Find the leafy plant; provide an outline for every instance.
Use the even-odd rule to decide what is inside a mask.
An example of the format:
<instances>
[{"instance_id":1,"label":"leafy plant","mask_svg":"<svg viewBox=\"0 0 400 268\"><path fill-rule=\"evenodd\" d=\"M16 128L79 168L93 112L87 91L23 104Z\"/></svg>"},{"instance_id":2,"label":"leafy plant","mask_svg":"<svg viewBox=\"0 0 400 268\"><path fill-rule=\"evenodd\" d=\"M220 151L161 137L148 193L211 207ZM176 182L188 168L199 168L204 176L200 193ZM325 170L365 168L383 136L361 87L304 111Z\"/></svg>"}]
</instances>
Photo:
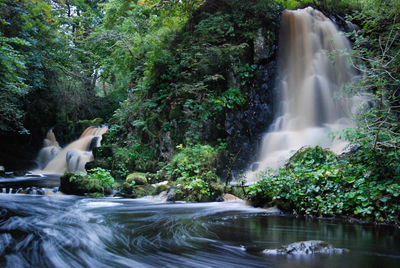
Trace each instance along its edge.
<instances>
[{"instance_id":1,"label":"leafy plant","mask_svg":"<svg viewBox=\"0 0 400 268\"><path fill-rule=\"evenodd\" d=\"M289 161L286 166L279 169L276 174L266 173L260 175L261 179L258 183L247 188L248 197L256 205L276 205L285 210L299 215L359 217L366 220L380 222L399 223L400 201L400 182L395 179L379 180L378 176L362 162L355 159L350 154L345 157L338 158L332 152L318 147L304 149L295 154Z\"/></svg>"},{"instance_id":2,"label":"leafy plant","mask_svg":"<svg viewBox=\"0 0 400 268\"><path fill-rule=\"evenodd\" d=\"M66 172L60 179L60 191L69 194L75 194L79 195L88 194L95 194L104 196L104 194L110 194L114 186L115 182L109 171L101 168L93 168L95 169L89 170L87 174L79 172L77 173Z\"/></svg>"},{"instance_id":3,"label":"leafy plant","mask_svg":"<svg viewBox=\"0 0 400 268\"><path fill-rule=\"evenodd\" d=\"M162 170L158 172L158 176L173 181L176 188L176 199L185 199L189 201L209 201L215 199L217 194L220 193L219 179L215 172L216 171L215 164L216 158L219 150L224 148L215 148L209 145L203 145L197 144L197 145L185 147L179 146L177 147L181 149Z\"/></svg>"}]
</instances>

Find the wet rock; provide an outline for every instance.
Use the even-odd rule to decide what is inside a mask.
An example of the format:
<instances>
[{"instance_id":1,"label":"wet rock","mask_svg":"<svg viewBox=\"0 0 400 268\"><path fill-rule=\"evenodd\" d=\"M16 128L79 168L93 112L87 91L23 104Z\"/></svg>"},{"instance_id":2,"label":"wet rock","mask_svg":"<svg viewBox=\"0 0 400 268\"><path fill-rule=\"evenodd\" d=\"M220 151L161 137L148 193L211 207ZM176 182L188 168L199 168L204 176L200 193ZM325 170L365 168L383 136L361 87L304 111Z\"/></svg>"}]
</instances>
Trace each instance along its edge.
<instances>
[{"instance_id":1,"label":"wet rock","mask_svg":"<svg viewBox=\"0 0 400 268\"><path fill-rule=\"evenodd\" d=\"M346 20L341 16L337 14L333 13L325 12L327 11L322 11L327 17L335 23L339 30L340 30L343 32L351 32L355 30L359 30L359 26L351 22Z\"/></svg>"},{"instance_id":2,"label":"wet rock","mask_svg":"<svg viewBox=\"0 0 400 268\"><path fill-rule=\"evenodd\" d=\"M167 191L167 194L166 201L175 201L175 189L176 188L172 187Z\"/></svg>"},{"instance_id":3,"label":"wet rock","mask_svg":"<svg viewBox=\"0 0 400 268\"><path fill-rule=\"evenodd\" d=\"M15 193L18 194L26 194L25 190L22 188L18 188Z\"/></svg>"},{"instance_id":4,"label":"wet rock","mask_svg":"<svg viewBox=\"0 0 400 268\"><path fill-rule=\"evenodd\" d=\"M122 185L122 186L121 190L119 194L124 197L135 197L133 193L133 186L125 181Z\"/></svg>"},{"instance_id":5,"label":"wet rock","mask_svg":"<svg viewBox=\"0 0 400 268\"><path fill-rule=\"evenodd\" d=\"M248 164L256 160L257 152L262 139L263 134L267 129L273 119L273 99L277 67L276 59L277 47L271 44L270 48L270 56L264 63L260 65L258 70L259 76L257 77L258 85L253 88L248 94L248 105L237 111L231 111L226 114L225 126L225 130L228 135L227 140L228 147L227 148L230 154L235 155L234 167L233 174L239 174L248 168Z\"/></svg>"},{"instance_id":6,"label":"wet rock","mask_svg":"<svg viewBox=\"0 0 400 268\"><path fill-rule=\"evenodd\" d=\"M26 193L29 194L35 195L39 193L38 192L36 188L37 187L29 187L27 188L26 189Z\"/></svg>"},{"instance_id":7,"label":"wet rock","mask_svg":"<svg viewBox=\"0 0 400 268\"><path fill-rule=\"evenodd\" d=\"M174 144L171 138L171 133L168 131L161 137L159 141L160 147L160 155L162 159L167 160L171 159L171 158L174 153Z\"/></svg>"},{"instance_id":8,"label":"wet rock","mask_svg":"<svg viewBox=\"0 0 400 268\"><path fill-rule=\"evenodd\" d=\"M222 196L218 196L215 200L217 202L224 202L224 200Z\"/></svg>"},{"instance_id":9,"label":"wet rock","mask_svg":"<svg viewBox=\"0 0 400 268\"><path fill-rule=\"evenodd\" d=\"M45 189L41 188L40 188L38 189L37 190L37 194L40 195L45 195L46 193L45 194Z\"/></svg>"},{"instance_id":10,"label":"wet rock","mask_svg":"<svg viewBox=\"0 0 400 268\"><path fill-rule=\"evenodd\" d=\"M251 164L251 169L253 172L257 170L259 167L259 163L257 162Z\"/></svg>"},{"instance_id":11,"label":"wet rock","mask_svg":"<svg viewBox=\"0 0 400 268\"><path fill-rule=\"evenodd\" d=\"M155 194L158 194L162 192L167 192L170 187L171 186L167 183L169 183L168 181L164 181L159 183L153 184L152 185L155 189Z\"/></svg>"},{"instance_id":12,"label":"wet rock","mask_svg":"<svg viewBox=\"0 0 400 268\"><path fill-rule=\"evenodd\" d=\"M10 178L15 177L14 172L4 172L4 177Z\"/></svg>"},{"instance_id":13,"label":"wet rock","mask_svg":"<svg viewBox=\"0 0 400 268\"><path fill-rule=\"evenodd\" d=\"M96 137L93 137L89 145L88 150L88 151L92 151L100 146L100 144L101 138L98 136L94 136Z\"/></svg>"},{"instance_id":14,"label":"wet rock","mask_svg":"<svg viewBox=\"0 0 400 268\"><path fill-rule=\"evenodd\" d=\"M266 40L263 34L263 29L261 28L257 30L257 35L254 41L254 50L253 55L254 53L254 57L253 59L254 63L259 64L262 60L266 60L268 57L267 58L266 44Z\"/></svg>"},{"instance_id":15,"label":"wet rock","mask_svg":"<svg viewBox=\"0 0 400 268\"><path fill-rule=\"evenodd\" d=\"M327 242L318 240L312 240L306 241L296 242L280 248L276 249L266 249L262 251L262 254L267 255L300 255L321 254L327 255L338 254L344 254L350 251L347 249L335 248Z\"/></svg>"}]
</instances>

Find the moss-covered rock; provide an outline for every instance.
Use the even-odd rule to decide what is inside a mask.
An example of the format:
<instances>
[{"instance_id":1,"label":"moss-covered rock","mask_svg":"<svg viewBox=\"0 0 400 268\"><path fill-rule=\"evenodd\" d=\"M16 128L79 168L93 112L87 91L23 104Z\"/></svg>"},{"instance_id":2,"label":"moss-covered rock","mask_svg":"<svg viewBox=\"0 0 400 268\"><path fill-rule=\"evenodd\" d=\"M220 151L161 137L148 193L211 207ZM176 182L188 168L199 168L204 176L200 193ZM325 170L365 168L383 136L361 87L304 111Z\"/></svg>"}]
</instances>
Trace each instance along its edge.
<instances>
[{"instance_id":1,"label":"moss-covered rock","mask_svg":"<svg viewBox=\"0 0 400 268\"><path fill-rule=\"evenodd\" d=\"M172 184L173 183L167 182L169 183L162 183L154 184L155 190L154 194L156 194L156 195L161 193L162 192L167 191L171 188Z\"/></svg>"},{"instance_id":2,"label":"moss-covered rock","mask_svg":"<svg viewBox=\"0 0 400 268\"><path fill-rule=\"evenodd\" d=\"M102 169L98 168L96 169L90 170L88 174L67 172L63 174L60 178L60 191L67 194L81 195L92 194L104 196L105 195L111 194L115 183L109 171Z\"/></svg>"},{"instance_id":3,"label":"moss-covered rock","mask_svg":"<svg viewBox=\"0 0 400 268\"><path fill-rule=\"evenodd\" d=\"M126 179L126 181L128 184L135 185L144 185L148 184L148 179L147 181L146 173L136 172L129 174Z\"/></svg>"},{"instance_id":4,"label":"moss-covered rock","mask_svg":"<svg viewBox=\"0 0 400 268\"><path fill-rule=\"evenodd\" d=\"M142 197L156 194L156 187L153 186L149 184L143 185L134 185L127 183L129 182L124 182L121 189L121 195L125 197L134 198L138 198Z\"/></svg>"},{"instance_id":5,"label":"moss-covered rock","mask_svg":"<svg viewBox=\"0 0 400 268\"><path fill-rule=\"evenodd\" d=\"M135 195L136 198L153 195L155 194L155 187L154 187L151 185L138 185L133 187L133 191Z\"/></svg>"}]
</instances>

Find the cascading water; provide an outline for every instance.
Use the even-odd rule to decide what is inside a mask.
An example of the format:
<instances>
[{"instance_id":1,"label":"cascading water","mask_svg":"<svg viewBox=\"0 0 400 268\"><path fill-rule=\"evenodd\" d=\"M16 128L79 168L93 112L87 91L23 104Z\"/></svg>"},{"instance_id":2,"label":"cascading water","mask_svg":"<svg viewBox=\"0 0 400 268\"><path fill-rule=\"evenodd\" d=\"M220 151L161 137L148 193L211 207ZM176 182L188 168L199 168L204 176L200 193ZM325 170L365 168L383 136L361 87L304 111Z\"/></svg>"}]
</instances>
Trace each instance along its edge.
<instances>
[{"instance_id":1,"label":"cascading water","mask_svg":"<svg viewBox=\"0 0 400 268\"><path fill-rule=\"evenodd\" d=\"M49 131L44 142L44 146L39 153L37 160L40 170L36 170L32 173L61 174L68 170L69 171L80 171L85 172L85 164L93 160L92 148L99 147L102 135L107 132L108 128L107 126L101 126L99 127L88 127L77 140L68 145L63 149L60 148L57 142L54 134L52 130Z\"/></svg>"},{"instance_id":2,"label":"cascading water","mask_svg":"<svg viewBox=\"0 0 400 268\"><path fill-rule=\"evenodd\" d=\"M344 53L351 49L349 41L337 29L333 22L317 10L309 7L304 9L292 11L284 11L282 15L279 46L278 95L276 101L279 105L276 117L263 139L258 162L253 164L251 170L246 172L245 177L248 183L256 182L258 173L268 168L276 168L282 165L290 156L293 152L304 146L313 146L318 145L331 148L334 152L339 152L344 149L346 143L342 141L332 140L327 137L328 132L342 129L350 126L350 118L358 98L339 98L338 93L345 82L350 82L354 76L354 71L349 67L348 58Z\"/></svg>"},{"instance_id":3,"label":"cascading water","mask_svg":"<svg viewBox=\"0 0 400 268\"><path fill-rule=\"evenodd\" d=\"M61 148L58 143L52 129L50 129L47 133L46 137L44 140L44 145L42 149L40 151L36 160L37 164L38 162L39 169L43 169L49 162L51 160L61 151Z\"/></svg>"}]
</instances>

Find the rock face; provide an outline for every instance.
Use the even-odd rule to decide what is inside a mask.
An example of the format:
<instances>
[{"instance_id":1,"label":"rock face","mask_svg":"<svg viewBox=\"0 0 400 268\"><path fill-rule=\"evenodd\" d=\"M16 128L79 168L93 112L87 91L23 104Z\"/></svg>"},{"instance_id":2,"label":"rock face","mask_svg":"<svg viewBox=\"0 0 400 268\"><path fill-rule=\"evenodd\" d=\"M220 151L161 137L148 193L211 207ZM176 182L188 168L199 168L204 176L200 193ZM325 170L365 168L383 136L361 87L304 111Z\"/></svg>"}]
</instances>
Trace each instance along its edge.
<instances>
[{"instance_id":1,"label":"rock face","mask_svg":"<svg viewBox=\"0 0 400 268\"><path fill-rule=\"evenodd\" d=\"M263 38L255 48L254 54L259 66L257 81L257 85L253 87L252 91L248 93L248 104L244 109L230 112L226 114L225 130L228 135L227 139L228 149L230 153L236 155L234 166L233 176L242 172L246 169L248 164L255 161L257 156L257 150L261 141L263 134L271 123L273 119L273 104L274 88L277 71L277 63L276 59L277 51L277 39L272 42L266 42ZM265 44L262 54L260 51L260 44Z\"/></svg>"},{"instance_id":2,"label":"rock face","mask_svg":"<svg viewBox=\"0 0 400 268\"><path fill-rule=\"evenodd\" d=\"M267 255L300 255L321 254L327 255L338 254L344 254L350 251L347 249L335 248L327 242L318 240L311 240L307 241L296 242L288 245L281 248L275 249L266 249L262 251L262 254Z\"/></svg>"}]
</instances>

